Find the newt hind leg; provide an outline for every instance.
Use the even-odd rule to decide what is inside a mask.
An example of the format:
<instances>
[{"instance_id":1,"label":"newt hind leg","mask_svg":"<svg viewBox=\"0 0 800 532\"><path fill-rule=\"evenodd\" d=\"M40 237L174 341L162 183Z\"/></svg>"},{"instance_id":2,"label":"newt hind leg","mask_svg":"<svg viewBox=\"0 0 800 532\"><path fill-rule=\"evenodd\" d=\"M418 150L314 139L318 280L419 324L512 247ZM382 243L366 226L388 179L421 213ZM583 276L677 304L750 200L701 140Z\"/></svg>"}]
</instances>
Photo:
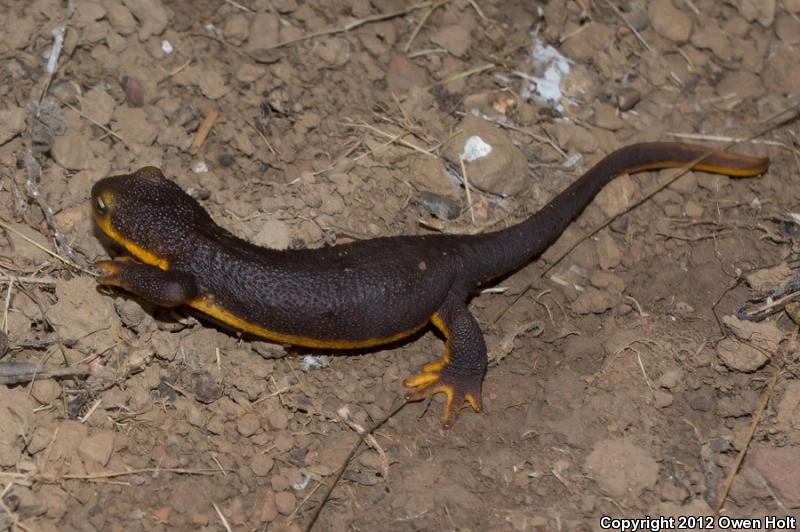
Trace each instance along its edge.
<instances>
[{"instance_id":1,"label":"newt hind leg","mask_svg":"<svg viewBox=\"0 0 800 532\"><path fill-rule=\"evenodd\" d=\"M476 413L482 410L481 386L487 365L486 347L483 335L476 320L471 314L464 300L450 297L440 309L431 318L432 323L443 332L446 339L444 355L440 361L424 365L420 373L404 380L404 385L412 389L405 395L408 401L417 401L438 393L446 393L446 401L443 418L445 428L451 428L458 418L459 412L466 401Z\"/></svg>"}]
</instances>

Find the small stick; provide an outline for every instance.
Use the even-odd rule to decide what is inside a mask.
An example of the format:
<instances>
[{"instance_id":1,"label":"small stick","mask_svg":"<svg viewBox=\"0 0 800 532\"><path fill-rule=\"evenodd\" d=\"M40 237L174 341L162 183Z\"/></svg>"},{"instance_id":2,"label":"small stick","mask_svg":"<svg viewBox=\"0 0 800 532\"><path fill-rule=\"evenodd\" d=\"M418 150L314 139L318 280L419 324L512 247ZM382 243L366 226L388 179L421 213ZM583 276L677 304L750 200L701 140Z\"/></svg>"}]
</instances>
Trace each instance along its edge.
<instances>
[{"instance_id":1,"label":"small stick","mask_svg":"<svg viewBox=\"0 0 800 532\"><path fill-rule=\"evenodd\" d=\"M115 471L102 473L88 474L72 474L64 475L60 478L67 480L86 480L93 481L99 479L106 479L121 476L134 475L148 473L169 473L208 476L213 476L219 474L218 469L199 469L195 470L179 468L141 468L139 469L133 469L125 471Z\"/></svg>"},{"instance_id":2,"label":"small stick","mask_svg":"<svg viewBox=\"0 0 800 532\"><path fill-rule=\"evenodd\" d=\"M789 151L796 155L800 154L800 150L786 143L780 141L765 139L750 139L743 137L735 137L716 135L711 135L684 133L668 132L667 134L673 137L691 140L702 140L716 142L733 142L773 146L778 147Z\"/></svg>"},{"instance_id":3,"label":"small stick","mask_svg":"<svg viewBox=\"0 0 800 532\"><path fill-rule=\"evenodd\" d=\"M779 378L783 373L785 366L785 361L786 353L794 350L797 336L799 328L796 327L793 332L787 348L784 352L784 358L776 369L770 382L762 398L751 425L750 430L725 481L723 488L714 511L714 517L718 516L723 507L736 476L739 470L765 410L773 394L775 386Z\"/></svg>"},{"instance_id":4,"label":"small stick","mask_svg":"<svg viewBox=\"0 0 800 532\"><path fill-rule=\"evenodd\" d=\"M228 532L232 532L232 530L227 520L220 509L217 505L217 504L212 502L212 505L221 521L223 526L226 530Z\"/></svg>"},{"instance_id":5,"label":"small stick","mask_svg":"<svg viewBox=\"0 0 800 532\"><path fill-rule=\"evenodd\" d=\"M86 423L90 416L95 412L102 402L102 398L98 398L95 402L89 409L85 415L81 418L80 419L80 423Z\"/></svg>"},{"instance_id":6,"label":"small stick","mask_svg":"<svg viewBox=\"0 0 800 532\"><path fill-rule=\"evenodd\" d=\"M370 428L359 434L359 438L352 448L342 465L334 476L332 481L305 528L305 532L310 532L314 526L321 512L328 500L332 492L363 441L389 419L402 410L408 403L404 398L382 418L376 421Z\"/></svg>"},{"instance_id":7,"label":"small stick","mask_svg":"<svg viewBox=\"0 0 800 532\"><path fill-rule=\"evenodd\" d=\"M459 156L459 160L462 172L462 176L464 183L466 193L466 197L468 205L472 223L474 226L476 223L474 212L469 183L463 157Z\"/></svg>"},{"instance_id":8,"label":"small stick","mask_svg":"<svg viewBox=\"0 0 800 532\"><path fill-rule=\"evenodd\" d=\"M196 154L202 146L214 125L219 116L219 112L213 108L205 118L198 130L189 151L192 154Z\"/></svg>"},{"instance_id":9,"label":"small stick","mask_svg":"<svg viewBox=\"0 0 800 532\"><path fill-rule=\"evenodd\" d=\"M125 139L115 132L109 128L101 124L85 114L83 111L77 108L64 100L57 97L58 101L69 108L79 114L80 117L90 122L102 130L107 134L117 139L122 142L125 146L129 146Z\"/></svg>"},{"instance_id":10,"label":"small stick","mask_svg":"<svg viewBox=\"0 0 800 532\"><path fill-rule=\"evenodd\" d=\"M15 229L3 220L0 220L0 227L20 237L36 247L67 265L79 271L95 277L99 276L98 274L76 264L65 257L58 254L46 248Z\"/></svg>"},{"instance_id":11,"label":"small stick","mask_svg":"<svg viewBox=\"0 0 800 532\"><path fill-rule=\"evenodd\" d=\"M271 153L280 159L280 154L278 154L266 137L256 126L245 120L246 124L256 131L256 132L261 138Z\"/></svg>"},{"instance_id":12,"label":"small stick","mask_svg":"<svg viewBox=\"0 0 800 532\"><path fill-rule=\"evenodd\" d=\"M342 27L330 28L311 33L307 35L286 41L281 42L267 49L270 50L279 48L320 37L342 33L352 30L369 23L382 21L406 15L412 12L432 6L432 2L426 2L414 5L405 9L383 14L375 15L352 21Z\"/></svg>"},{"instance_id":13,"label":"small stick","mask_svg":"<svg viewBox=\"0 0 800 532\"><path fill-rule=\"evenodd\" d=\"M24 363L10 362L0 364L0 384L13 384L29 382L35 378L39 380L49 378L55 378L87 375L91 373L90 367L85 365L62 368L47 368L39 364L29 363Z\"/></svg>"},{"instance_id":14,"label":"small stick","mask_svg":"<svg viewBox=\"0 0 800 532\"><path fill-rule=\"evenodd\" d=\"M15 282L27 284L40 284L51 285L56 283L58 279L48 276L37 277L27 276L11 276L4 273L6 282Z\"/></svg>"},{"instance_id":15,"label":"small stick","mask_svg":"<svg viewBox=\"0 0 800 532\"><path fill-rule=\"evenodd\" d=\"M646 50L651 51L652 49L648 43L636 29L625 17L619 10L615 4L610 0L606 0L606 2L619 17L627 26L641 44Z\"/></svg>"},{"instance_id":16,"label":"small stick","mask_svg":"<svg viewBox=\"0 0 800 532\"><path fill-rule=\"evenodd\" d=\"M432 157L436 157L433 153L410 142L404 140L400 137L406 134L405 132L399 136L388 133L364 122L359 124L355 123L345 122L343 125L356 128L365 128L375 133L390 139L394 142L398 143L422 154Z\"/></svg>"},{"instance_id":17,"label":"small stick","mask_svg":"<svg viewBox=\"0 0 800 532\"><path fill-rule=\"evenodd\" d=\"M689 8L693 11L696 16L701 16L701 13L694 3L690 0L684 0L684 1Z\"/></svg>"},{"instance_id":18,"label":"small stick","mask_svg":"<svg viewBox=\"0 0 800 532\"><path fill-rule=\"evenodd\" d=\"M445 85L459 80L497 67L496 63L488 63L451 75L444 79L424 87L428 89L441 85Z\"/></svg>"},{"instance_id":19,"label":"small stick","mask_svg":"<svg viewBox=\"0 0 800 532\"><path fill-rule=\"evenodd\" d=\"M252 13L253 11L245 6L233 0L225 0L226 3L230 4L230 5L248 13Z\"/></svg>"},{"instance_id":20,"label":"small stick","mask_svg":"<svg viewBox=\"0 0 800 532\"><path fill-rule=\"evenodd\" d=\"M7 292L4 305L3 319L2 328L2 332L7 336L8 330L8 318L11 298L14 280L12 276L7 283ZM3 352L0 352L0 357L6 354L4 349ZM7 339L6 341L6 348L7 346Z\"/></svg>"},{"instance_id":21,"label":"small stick","mask_svg":"<svg viewBox=\"0 0 800 532\"><path fill-rule=\"evenodd\" d=\"M404 54L408 52L413 42L422 28L436 8L444 4L438 3L429 8L423 15L404 46L402 50Z\"/></svg>"},{"instance_id":22,"label":"small stick","mask_svg":"<svg viewBox=\"0 0 800 532\"><path fill-rule=\"evenodd\" d=\"M476 0L469 0L469 1L471 5L480 17L482 19L486 22L490 21L489 20L479 7L475 1Z\"/></svg>"}]
</instances>

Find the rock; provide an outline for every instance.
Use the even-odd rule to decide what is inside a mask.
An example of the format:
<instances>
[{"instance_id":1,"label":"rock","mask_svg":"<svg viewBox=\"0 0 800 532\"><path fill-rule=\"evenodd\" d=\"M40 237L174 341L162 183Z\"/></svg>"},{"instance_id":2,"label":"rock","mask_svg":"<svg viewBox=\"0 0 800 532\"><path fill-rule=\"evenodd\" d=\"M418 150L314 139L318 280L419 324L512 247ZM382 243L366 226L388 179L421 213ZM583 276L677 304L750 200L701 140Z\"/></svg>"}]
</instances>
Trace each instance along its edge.
<instances>
[{"instance_id":1,"label":"rock","mask_svg":"<svg viewBox=\"0 0 800 532\"><path fill-rule=\"evenodd\" d=\"M775 26L776 33L782 42L793 45L800 44L800 20L792 16L782 14L777 18Z\"/></svg>"},{"instance_id":2,"label":"rock","mask_svg":"<svg viewBox=\"0 0 800 532\"><path fill-rule=\"evenodd\" d=\"M56 163L62 167L69 170L81 170L88 169L91 165L92 160L91 153L89 146L89 137L75 129L70 129L63 135L56 137L51 150L52 156Z\"/></svg>"},{"instance_id":3,"label":"rock","mask_svg":"<svg viewBox=\"0 0 800 532\"><path fill-rule=\"evenodd\" d=\"M753 291L767 291L775 289L783 285L786 281L794 272L792 268L784 261L777 265L752 271L745 274L745 278L748 285Z\"/></svg>"},{"instance_id":4,"label":"rock","mask_svg":"<svg viewBox=\"0 0 800 532\"><path fill-rule=\"evenodd\" d=\"M430 37L431 41L435 44L445 49L452 54L458 57L463 57L467 52L471 45L471 33L468 28L461 25L449 25L439 30Z\"/></svg>"},{"instance_id":5,"label":"rock","mask_svg":"<svg viewBox=\"0 0 800 532\"><path fill-rule=\"evenodd\" d=\"M104 126L108 125L111 119L116 103L108 92L100 89L92 89L85 94L84 101L86 105L84 107L86 116L91 120Z\"/></svg>"},{"instance_id":6,"label":"rock","mask_svg":"<svg viewBox=\"0 0 800 532\"><path fill-rule=\"evenodd\" d=\"M599 102L595 104L594 113L594 120L597 127L614 131L621 129L625 126L625 122L619 117L616 109L608 104Z\"/></svg>"},{"instance_id":7,"label":"rock","mask_svg":"<svg viewBox=\"0 0 800 532\"><path fill-rule=\"evenodd\" d=\"M792 432L796 433L800 427L800 381L794 380L786 383L786 387L777 409L777 422L781 425L784 432Z\"/></svg>"},{"instance_id":8,"label":"rock","mask_svg":"<svg viewBox=\"0 0 800 532\"><path fill-rule=\"evenodd\" d=\"M76 9L72 21L77 27L83 28L91 23L101 19L106 15L106 9L101 5L97 3L88 1L76 5Z\"/></svg>"},{"instance_id":9,"label":"rock","mask_svg":"<svg viewBox=\"0 0 800 532\"><path fill-rule=\"evenodd\" d=\"M199 87L204 96L212 100L218 99L226 95L230 89L223 76L218 70L206 68L199 66L191 66L184 69L173 78L175 82L181 85L194 85Z\"/></svg>"},{"instance_id":10,"label":"rock","mask_svg":"<svg viewBox=\"0 0 800 532\"><path fill-rule=\"evenodd\" d=\"M716 412L720 417L727 418L737 418L751 415L755 408L758 400L758 396L754 391L745 389L738 392L730 392L723 394L716 403Z\"/></svg>"},{"instance_id":11,"label":"rock","mask_svg":"<svg viewBox=\"0 0 800 532\"><path fill-rule=\"evenodd\" d=\"M222 29L223 34L226 40L235 46L240 46L248 39L250 32L250 26L248 17L240 13L236 13L226 19Z\"/></svg>"},{"instance_id":12,"label":"rock","mask_svg":"<svg viewBox=\"0 0 800 532\"><path fill-rule=\"evenodd\" d=\"M204 404L209 404L215 401L221 397L223 392L223 388L211 374L206 370L202 370L192 376L192 390L196 400Z\"/></svg>"},{"instance_id":13,"label":"rock","mask_svg":"<svg viewBox=\"0 0 800 532\"><path fill-rule=\"evenodd\" d=\"M31 267L48 259L49 255L43 250L50 249L51 245L48 239L28 225L24 224L10 223L9 226L15 231L24 236L19 236L14 232L6 232L6 236L13 247L15 261Z\"/></svg>"},{"instance_id":14,"label":"rock","mask_svg":"<svg viewBox=\"0 0 800 532\"><path fill-rule=\"evenodd\" d=\"M237 430L239 434L245 437L249 437L256 433L261 426L259 418L251 412L240 417L237 421Z\"/></svg>"},{"instance_id":15,"label":"rock","mask_svg":"<svg viewBox=\"0 0 800 532\"><path fill-rule=\"evenodd\" d=\"M598 484L602 491L612 497L625 497L635 498L639 497L645 489L649 489L653 487L658 479L659 465L645 450L624 439L607 439L596 443L586 460L585 467L587 471Z\"/></svg>"},{"instance_id":16,"label":"rock","mask_svg":"<svg viewBox=\"0 0 800 532\"><path fill-rule=\"evenodd\" d=\"M31 394L40 404L47 405L53 402L60 397L62 390L60 385L53 380L49 379L34 381L31 390Z\"/></svg>"},{"instance_id":17,"label":"rock","mask_svg":"<svg viewBox=\"0 0 800 532\"><path fill-rule=\"evenodd\" d=\"M775 16L776 8L776 0L739 0L730 2L737 7L740 13L748 22L752 22L756 21L765 28L772 25Z\"/></svg>"},{"instance_id":18,"label":"rock","mask_svg":"<svg viewBox=\"0 0 800 532\"><path fill-rule=\"evenodd\" d=\"M288 426L288 418L285 413L281 410L273 410L268 415L268 422L271 428L275 430L285 430Z\"/></svg>"},{"instance_id":19,"label":"rock","mask_svg":"<svg viewBox=\"0 0 800 532\"><path fill-rule=\"evenodd\" d=\"M678 387L681 382L683 378L683 371L680 369L668 369L662 374L658 381L659 386L666 389L670 390L674 390Z\"/></svg>"},{"instance_id":20,"label":"rock","mask_svg":"<svg viewBox=\"0 0 800 532\"><path fill-rule=\"evenodd\" d=\"M0 467L13 467L18 464L23 447L22 436L20 430L12 430L11 427L25 427L29 429L33 426L33 412L37 405L29 397L24 387L10 388L3 387L0 397L0 427L4 427L4 430L0 430Z\"/></svg>"},{"instance_id":21,"label":"rock","mask_svg":"<svg viewBox=\"0 0 800 532\"><path fill-rule=\"evenodd\" d=\"M427 74L425 69L400 54L395 54L390 61L386 73L386 79L389 91L398 94L407 93L412 87L422 87L428 84Z\"/></svg>"},{"instance_id":22,"label":"rock","mask_svg":"<svg viewBox=\"0 0 800 532\"><path fill-rule=\"evenodd\" d=\"M687 400L691 408L699 412L706 412L711 411L716 403L716 397L713 390L709 387L704 387L694 392L692 392L687 396Z\"/></svg>"},{"instance_id":23,"label":"rock","mask_svg":"<svg viewBox=\"0 0 800 532\"><path fill-rule=\"evenodd\" d=\"M284 515L288 515L292 513L296 505L296 498L294 494L290 492L286 491L281 491L275 495L275 501L277 508L280 513Z\"/></svg>"},{"instance_id":24,"label":"rock","mask_svg":"<svg viewBox=\"0 0 800 532\"><path fill-rule=\"evenodd\" d=\"M461 209L460 203L452 197L440 195L429 191L424 190L420 192L420 204L427 212L436 217L443 220L451 220L457 218L460 213Z\"/></svg>"},{"instance_id":25,"label":"rock","mask_svg":"<svg viewBox=\"0 0 800 532\"><path fill-rule=\"evenodd\" d=\"M704 208L702 204L694 200L689 200L685 202L683 208L683 212L686 217L693 219L697 219L701 218L704 212Z\"/></svg>"},{"instance_id":26,"label":"rock","mask_svg":"<svg viewBox=\"0 0 800 532\"><path fill-rule=\"evenodd\" d=\"M600 314L612 308L616 305L618 298L613 297L607 290L600 290L594 287L586 287L572 304L572 310L577 313L582 315L591 313Z\"/></svg>"},{"instance_id":27,"label":"rock","mask_svg":"<svg viewBox=\"0 0 800 532\"><path fill-rule=\"evenodd\" d=\"M631 87L628 87L617 90L615 96L616 106L622 111L630 111L641 99L641 93L637 90Z\"/></svg>"},{"instance_id":28,"label":"rock","mask_svg":"<svg viewBox=\"0 0 800 532\"><path fill-rule=\"evenodd\" d=\"M692 32L693 21L691 17L682 11L675 8L672 0L652 0L649 5L648 10L649 19L653 28L658 34L667 39L676 43L681 44L688 40Z\"/></svg>"},{"instance_id":29,"label":"rock","mask_svg":"<svg viewBox=\"0 0 800 532\"><path fill-rule=\"evenodd\" d=\"M717 346L717 351L725 366L733 370L749 373L753 372L760 368L768 362L769 358L763 353L755 348L731 338L724 338Z\"/></svg>"},{"instance_id":30,"label":"rock","mask_svg":"<svg viewBox=\"0 0 800 532\"><path fill-rule=\"evenodd\" d=\"M274 460L265 454L257 453L252 458L250 462L250 467L254 474L262 477L268 475L274 466Z\"/></svg>"},{"instance_id":31,"label":"rock","mask_svg":"<svg viewBox=\"0 0 800 532\"><path fill-rule=\"evenodd\" d=\"M121 135L132 148L135 153L139 153L145 148L151 145L156 138L159 130L147 120L147 114L142 108L128 108L124 106L118 106L115 110L112 118L113 130Z\"/></svg>"},{"instance_id":32,"label":"rock","mask_svg":"<svg viewBox=\"0 0 800 532\"><path fill-rule=\"evenodd\" d=\"M123 88L126 96L126 100L131 107L142 107L145 102L145 90L142 84L137 78L129 76L123 76L121 82Z\"/></svg>"},{"instance_id":33,"label":"rock","mask_svg":"<svg viewBox=\"0 0 800 532\"><path fill-rule=\"evenodd\" d=\"M506 196L515 195L527 188L529 182L527 160L520 150L513 145L507 131L502 130L487 122L468 114L459 125L460 132L455 136L448 150L448 159L457 162L463 157L469 183L482 190Z\"/></svg>"},{"instance_id":34,"label":"rock","mask_svg":"<svg viewBox=\"0 0 800 532\"><path fill-rule=\"evenodd\" d=\"M109 22L115 31L122 35L128 35L136 31L137 25L136 20L128 9L118 0L113 0L106 3L106 7L107 11L106 16Z\"/></svg>"},{"instance_id":35,"label":"rock","mask_svg":"<svg viewBox=\"0 0 800 532\"><path fill-rule=\"evenodd\" d=\"M159 132L157 139L157 144L164 146L170 146L178 148L182 150L188 150L192 142L192 137L186 133L182 126L178 124L171 124Z\"/></svg>"},{"instance_id":36,"label":"rock","mask_svg":"<svg viewBox=\"0 0 800 532\"><path fill-rule=\"evenodd\" d=\"M167 22L169 19L168 15L162 4L161 0L123 0L123 2L140 24L138 31L139 40L143 42L153 35L161 35L166 28Z\"/></svg>"},{"instance_id":37,"label":"rock","mask_svg":"<svg viewBox=\"0 0 800 532\"><path fill-rule=\"evenodd\" d=\"M750 343L756 347L771 353L777 352L784 336L774 321L764 321L760 322L741 320L732 315L727 315L722 318L723 323L741 340Z\"/></svg>"},{"instance_id":38,"label":"rock","mask_svg":"<svg viewBox=\"0 0 800 532\"><path fill-rule=\"evenodd\" d=\"M267 492L264 497L264 500L262 504L260 516L262 522L272 522L278 517L279 513L275 500L274 494L270 492Z\"/></svg>"},{"instance_id":39,"label":"rock","mask_svg":"<svg viewBox=\"0 0 800 532\"><path fill-rule=\"evenodd\" d=\"M690 195L694 193L698 186L697 174L693 172L688 172L669 185L669 189L673 190L681 194L686 194Z\"/></svg>"},{"instance_id":40,"label":"rock","mask_svg":"<svg viewBox=\"0 0 800 532\"><path fill-rule=\"evenodd\" d=\"M279 37L280 21L278 16L272 13L262 12L253 16L250 25L249 37L247 42L246 51L251 54L256 53L274 47L279 41Z\"/></svg>"},{"instance_id":41,"label":"rock","mask_svg":"<svg viewBox=\"0 0 800 532\"><path fill-rule=\"evenodd\" d=\"M729 61L732 50L730 40L727 34L718 27L713 25L712 21L706 20L707 25L702 27L693 33L691 37L691 42L696 48L711 50L714 55L719 59L723 61Z\"/></svg>"},{"instance_id":42,"label":"rock","mask_svg":"<svg viewBox=\"0 0 800 532\"><path fill-rule=\"evenodd\" d=\"M12 139L24 130L25 126L25 112L24 108L10 106L8 109L0 110L0 145L4 144Z\"/></svg>"},{"instance_id":43,"label":"rock","mask_svg":"<svg viewBox=\"0 0 800 532\"><path fill-rule=\"evenodd\" d=\"M781 45L771 50L765 62L765 67L761 74L761 78L769 91L779 93L800 93L800 69L797 68L797 48L791 46Z\"/></svg>"},{"instance_id":44,"label":"rock","mask_svg":"<svg viewBox=\"0 0 800 532\"><path fill-rule=\"evenodd\" d=\"M418 190L426 190L438 195L443 196L458 202L460 195L459 187L448 177L444 162L439 158L433 158L425 156L414 156L409 166L409 173L408 178L415 186Z\"/></svg>"},{"instance_id":45,"label":"rock","mask_svg":"<svg viewBox=\"0 0 800 532\"><path fill-rule=\"evenodd\" d=\"M225 79L219 70L215 69L204 69L201 77L200 77L198 85L203 95L212 100L218 99L224 96L229 92L230 88L226 83Z\"/></svg>"},{"instance_id":46,"label":"rock","mask_svg":"<svg viewBox=\"0 0 800 532\"><path fill-rule=\"evenodd\" d=\"M564 55L577 63L587 63L596 58L598 52L605 50L609 47L609 43L613 42L613 31L609 25L603 24L589 24L582 27L579 38L572 38L563 43L561 47L561 51Z\"/></svg>"},{"instance_id":47,"label":"rock","mask_svg":"<svg viewBox=\"0 0 800 532\"><path fill-rule=\"evenodd\" d=\"M673 396L671 393L661 390L654 390L653 394L655 406L659 408L665 408L671 406L673 402Z\"/></svg>"},{"instance_id":48,"label":"rock","mask_svg":"<svg viewBox=\"0 0 800 532\"><path fill-rule=\"evenodd\" d=\"M351 49L349 41L341 38L329 38L319 43L315 50L318 56L331 67L340 67L344 65L349 61L351 54Z\"/></svg>"},{"instance_id":49,"label":"rock","mask_svg":"<svg viewBox=\"0 0 800 532\"><path fill-rule=\"evenodd\" d=\"M734 94L741 98L757 98L762 96L765 92L764 86L760 78L760 76L746 70L740 69L733 69L731 70L726 70L716 87L717 94L722 97Z\"/></svg>"},{"instance_id":50,"label":"rock","mask_svg":"<svg viewBox=\"0 0 800 532\"><path fill-rule=\"evenodd\" d=\"M95 462L103 466L107 465L113 451L114 443L114 432L107 430L103 430L90 435L83 439L78 448L78 453L83 459Z\"/></svg>"},{"instance_id":51,"label":"rock","mask_svg":"<svg viewBox=\"0 0 800 532\"><path fill-rule=\"evenodd\" d=\"M294 11L298 8L297 0L272 0L271 4L279 13L284 14L292 13ZM360 17L363 15L355 15Z\"/></svg>"},{"instance_id":52,"label":"rock","mask_svg":"<svg viewBox=\"0 0 800 532\"><path fill-rule=\"evenodd\" d=\"M608 231L602 231L597 238L597 248L599 264L602 269L607 270L616 268L621 263L622 257L622 252L616 241Z\"/></svg>"},{"instance_id":53,"label":"rock","mask_svg":"<svg viewBox=\"0 0 800 532\"><path fill-rule=\"evenodd\" d=\"M280 250L288 249L291 243L291 239L288 225L281 220L270 218L264 224L257 234L252 239L254 244Z\"/></svg>"},{"instance_id":54,"label":"rock","mask_svg":"<svg viewBox=\"0 0 800 532\"><path fill-rule=\"evenodd\" d=\"M758 446L748 452L748 461L764 478L776 493L781 502L789 508L800 508L800 477L797 473L797 466L800 462L800 447L793 446L779 447Z\"/></svg>"}]
</instances>

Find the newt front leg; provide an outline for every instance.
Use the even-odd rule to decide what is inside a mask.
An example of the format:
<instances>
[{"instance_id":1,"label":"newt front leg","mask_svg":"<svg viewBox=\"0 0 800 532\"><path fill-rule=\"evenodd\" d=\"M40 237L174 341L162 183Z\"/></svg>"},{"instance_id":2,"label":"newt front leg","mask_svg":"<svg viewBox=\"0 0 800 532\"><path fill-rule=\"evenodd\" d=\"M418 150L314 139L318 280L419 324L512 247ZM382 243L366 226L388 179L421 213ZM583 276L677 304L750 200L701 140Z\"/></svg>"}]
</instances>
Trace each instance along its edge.
<instances>
[{"instance_id":1,"label":"newt front leg","mask_svg":"<svg viewBox=\"0 0 800 532\"><path fill-rule=\"evenodd\" d=\"M164 307L173 307L186 303L197 295L197 287L193 277L187 273L170 270L163 270L157 267L141 263L129 257L125 257L114 260L101 261L96 263L96 267L104 271L105 275L98 278L98 284L118 286L151 302Z\"/></svg>"}]
</instances>

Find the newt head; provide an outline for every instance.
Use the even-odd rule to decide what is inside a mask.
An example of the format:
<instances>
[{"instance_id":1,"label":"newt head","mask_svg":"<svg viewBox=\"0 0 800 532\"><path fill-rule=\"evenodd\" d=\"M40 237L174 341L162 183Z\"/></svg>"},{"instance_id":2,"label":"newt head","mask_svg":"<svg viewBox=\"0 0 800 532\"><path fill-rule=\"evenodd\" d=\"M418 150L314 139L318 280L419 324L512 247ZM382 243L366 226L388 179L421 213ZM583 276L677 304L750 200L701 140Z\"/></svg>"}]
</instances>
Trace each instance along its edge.
<instances>
[{"instance_id":1,"label":"newt head","mask_svg":"<svg viewBox=\"0 0 800 532\"><path fill-rule=\"evenodd\" d=\"M210 222L210 218L200 205L176 184L165 177L159 168L153 167L144 167L130 174L107 177L94 184L91 193L92 208L96 225L110 238L144 263L166 270L169 265L167 258L170 254L170 248L180 241L198 224Z\"/></svg>"}]
</instances>

